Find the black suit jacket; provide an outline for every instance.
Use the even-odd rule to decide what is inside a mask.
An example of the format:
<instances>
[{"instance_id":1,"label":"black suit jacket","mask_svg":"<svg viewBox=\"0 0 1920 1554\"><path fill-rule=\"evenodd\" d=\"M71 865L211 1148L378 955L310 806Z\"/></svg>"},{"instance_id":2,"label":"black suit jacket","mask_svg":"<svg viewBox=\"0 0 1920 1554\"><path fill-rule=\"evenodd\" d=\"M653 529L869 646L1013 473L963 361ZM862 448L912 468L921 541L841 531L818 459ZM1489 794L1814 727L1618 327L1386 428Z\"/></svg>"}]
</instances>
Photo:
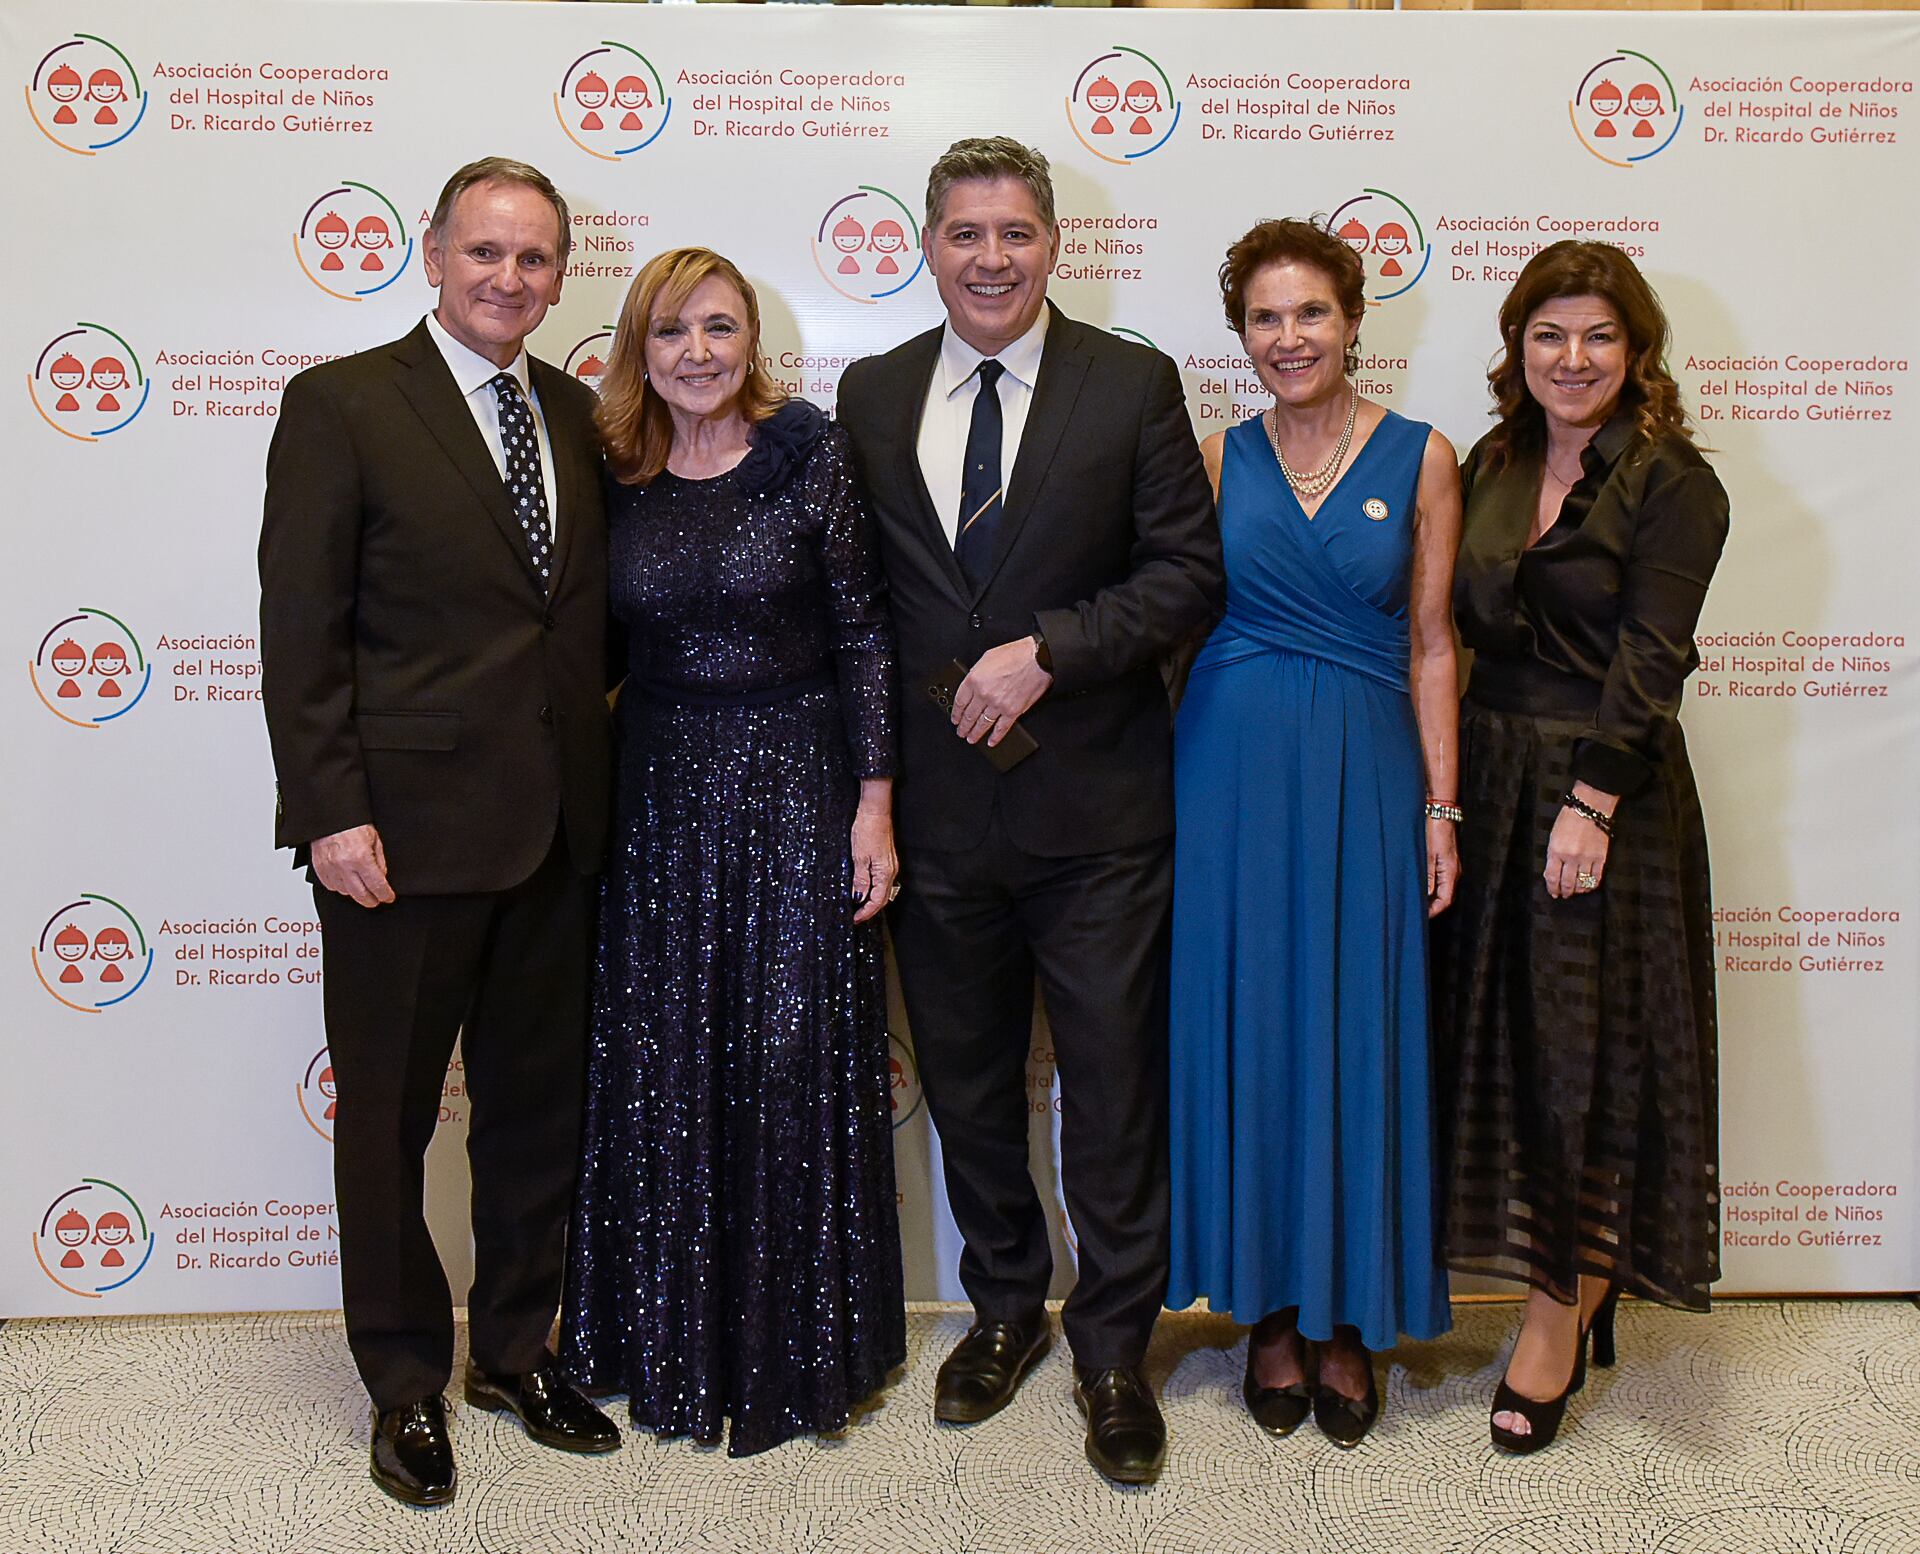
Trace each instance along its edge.
<instances>
[{"instance_id":1,"label":"black suit jacket","mask_svg":"<svg viewBox=\"0 0 1920 1554\"><path fill-rule=\"evenodd\" d=\"M268 456L264 521L259 551L264 704L279 786L276 844L301 850L312 840L370 821L380 830L396 894L446 894L504 890L527 878L546 856L561 823L576 869L599 868L608 828L612 739L605 695L606 532L591 390L538 360L529 367L553 451L558 533L550 595L543 594L486 443L424 323L400 341L304 371L288 383Z\"/></svg>"},{"instance_id":2,"label":"black suit jacket","mask_svg":"<svg viewBox=\"0 0 1920 1554\"><path fill-rule=\"evenodd\" d=\"M897 632L903 765L897 784L898 824L905 844L956 850L978 842L997 798L1014 843L1035 856L1076 856L1167 836L1173 825L1169 702L1161 675L1161 661L1223 609L1225 585L1216 515L1174 363L1161 353L1076 322L1054 309L987 581L980 591L968 587L918 466L918 427L942 340L939 327L845 371L838 414L849 431L878 528ZM944 666L1035 631L1047 638L1055 684L1021 720L1040 746L1036 754L1003 775L957 736L926 690Z\"/></svg>"}]
</instances>

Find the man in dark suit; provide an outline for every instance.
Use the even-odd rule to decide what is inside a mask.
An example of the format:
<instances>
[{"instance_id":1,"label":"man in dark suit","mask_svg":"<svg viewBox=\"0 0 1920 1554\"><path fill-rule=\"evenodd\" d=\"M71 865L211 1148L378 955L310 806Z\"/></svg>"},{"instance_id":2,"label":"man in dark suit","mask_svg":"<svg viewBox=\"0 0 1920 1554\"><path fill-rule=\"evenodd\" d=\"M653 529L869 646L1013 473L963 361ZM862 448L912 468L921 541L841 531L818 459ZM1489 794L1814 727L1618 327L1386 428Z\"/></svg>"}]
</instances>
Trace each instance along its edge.
<instances>
[{"instance_id":1,"label":"man in dark suit","mask_svg":"<svg viewBox=\"0 0 1920 1554\"><path fill-rule=\"evenodd\" d=\"M1165 1009L1172 822L1170 712L1160 664L1222 608L1224 584L1215 512L1172 360L1067 318L1045 300L1060 241L1046 159L1015 141L960 141L932 168L923 247L948 315L945 325L846 371L838 399L878 524L898 636L903 765L896 789L904 891L891 923L926 1096L941 1139L949 1201L965 1242L960 1271L977 1319L937 1376L935 1417L962 1424L997 1413L1051 1343L1044 1303L1052 1269L1047 1220L1028 1172L1026 1065L1037 972L1061 1077L1063 1188L1079 1248L1079 1279L1063 1311L1091 1462L1115 1481L1149 1482L1164 1462L1165 1426L1139 1369L1168 1282ZM954 662L970 666L955 689L939 683ZM1002 770L1025 734L1038 748Z\"/></svg>"},{"instance_id":2,"label":"man in dark suit","mask_svg":"<svg viewBox=\"0 0 1920 1554\"><path fill-rule=\"evenodd\" d=\"M526 353L523 344L560 292L571 232L566 203L542 173L493 157L461 168L443 191L422 248L438 307L402 340L303 372L288 384L269 454L261 547L263 694L280 795L276 840L310 868L322 928L325 1026L338 1092L335 1139L342 1282L348 1341L373 1402L372 1477L387 1492L416 1505L450 1500L456 1479L443 1399L455 1343L449 1288L423 1216L423 1167L454 1039L464 1029L475 1256L466 1401L516 1413L536 1441L576 1452L613 1450L619 1433L555 1368L546 1343L561 1289L564 1230L575 1178L582 1102L593 875L602 865L610 800L610 728L605 698L606 544L591 391Z\"/></svg>"}]
</instances>

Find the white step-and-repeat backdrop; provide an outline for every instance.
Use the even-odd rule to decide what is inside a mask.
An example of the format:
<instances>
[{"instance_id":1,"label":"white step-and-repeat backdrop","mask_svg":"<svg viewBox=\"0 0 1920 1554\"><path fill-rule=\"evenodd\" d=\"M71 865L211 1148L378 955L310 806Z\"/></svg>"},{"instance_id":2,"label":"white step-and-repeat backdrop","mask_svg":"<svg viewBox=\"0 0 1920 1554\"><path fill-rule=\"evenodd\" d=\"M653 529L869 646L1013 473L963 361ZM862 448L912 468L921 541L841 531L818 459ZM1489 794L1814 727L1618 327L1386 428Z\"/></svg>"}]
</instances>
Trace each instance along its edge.
<instances>
[{"instance_id":1,"label":"white step-and-repeat backdrop","mask_svg":"<svg viewBox=\"0 0 1920 1554\"><path fill-rule=\"evenodd\" d=\"M254 551L264 454L284 382L301 366L400 336L429 304L419 234L446 173L474 155L508 153L548 170L574 205L574 265L535 350L588 379L599 371L629 276L660 248L701 242L731 254L762 290L765 366L796 392L830 403L844 363L897 342L940 316L918 249L926 166L955 137L1005 131L1053 158L1065 243L1052 294L1070 312L1172 354L1202 433L1257 409L1260 390L1222 322L1213 276L1224 246L1259 216L1324 212L1368 257L1362 391L1469 444L1484 427L1496 305L1528 254L1563 236L1618 242L1648 271L1676 320L1675 370L1734 500L1734 534L1700 630L1704 662L1686 709L1713 842L1723 1043L1726 1290L1872 1291L1920 1287L1916 920L1920 907L1915 355L1920 355L1920 21L1900 16L1226 14L728 9L442 3L11 0L0 17L0 74L21 95L0 116L19 286L0 320L15 387L0 399L9 481L4 597L5 971L0 973L0 1315L324 1307L338 1301L328 1067L311 896L269 841L274 789L259 703ZM895 1103L909 1292L955 1297L954 1246L909 1040L895 1007ZM464 1263L463 1084L454 1066L434 1155L434 1215L451 1263ZM1056 1081L1043 1034L1029 1066L1037 1168L1050 1182ZM1071 1226L1059 1220L1059 1267L1071 1279Z\"/></svg>"}]
</instances>

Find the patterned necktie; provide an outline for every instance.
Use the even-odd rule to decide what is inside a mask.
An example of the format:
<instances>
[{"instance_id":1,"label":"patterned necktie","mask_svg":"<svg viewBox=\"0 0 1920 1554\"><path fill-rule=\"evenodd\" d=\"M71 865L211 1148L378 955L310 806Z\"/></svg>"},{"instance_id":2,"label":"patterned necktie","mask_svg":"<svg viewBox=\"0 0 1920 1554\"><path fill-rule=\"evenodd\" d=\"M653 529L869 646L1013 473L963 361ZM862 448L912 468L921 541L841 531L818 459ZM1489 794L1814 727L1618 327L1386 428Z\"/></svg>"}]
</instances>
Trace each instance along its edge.
<instances>
[{"instance_id":1,"label":"patterned necktie","mask_svg":"<svg viewBox=\"0 0 1920 1554\"><path fill-rule=\"evenodd\" d=\"M969 585L977 591L987 581L1003 506L1001 474L1003 418L997 384L1005 369L997 360L985 359L978 366L979 383L966 446L959 519L955 543L956 556Z\"/></svg>"},{"instance_id":2,"label":"patterned necktie","mask_svg":"<svg viewBox=\"0 0 1920 1554\"><path fill-rule=\"evenodd\" d=\"M544 593L550 587L551 537L539 447L531 411L512 374L503 372L490 380L497 397L505 470L505 485L512 510L526 536L530 558Z\"/></svg>"}]
</instances>

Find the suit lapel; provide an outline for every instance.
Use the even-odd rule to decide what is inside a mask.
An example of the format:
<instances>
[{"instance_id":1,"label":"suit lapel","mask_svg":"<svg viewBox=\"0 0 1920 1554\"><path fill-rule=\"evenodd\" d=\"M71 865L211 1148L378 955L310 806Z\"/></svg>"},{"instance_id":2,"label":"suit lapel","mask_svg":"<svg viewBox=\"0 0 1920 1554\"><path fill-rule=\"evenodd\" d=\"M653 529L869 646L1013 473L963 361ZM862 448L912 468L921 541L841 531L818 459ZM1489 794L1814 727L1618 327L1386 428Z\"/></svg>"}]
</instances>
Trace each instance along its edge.
<instances>
[{"instance_id":1,"label":"suit lapel","mask_svg":"<svg viewBox=\"0 0 1920 1554\"><path fill-rule=\"evenodd\" d=\"M1081 327L1048 304L1052 311L1034 391L1008 488L986 583L973 597L977 598L989 587L1032 511L1069 422L1090 364Z\"/></svg>"},{"instance_id":2,"label":"suit lapel","mask_svg":"<svg viewBox=\"0 0 1920 1554\"><path fill-rule=\"evenodd\" d=\"M398 376L399 388L464 479L509 546L529 579L538 585L524 535L510 509L504 484L482 435L424 322L394 346L393 355L404 369Z\"/></svg>"},{"instance_id":3,"label":"suit lapel","mask_svg":"<svg viewBox=\"0 0 1920 1554\"><path fill-rule=\"evenodd\" d=\"M938 511L929 492L917 453L920 424L939 358L942 330L938 327L911 343L899 370L899 390L893 410L895 444L900 450L899 480L901 504L910 514L910 523L916 527L925 546L945 573L957 597L967 600L971 594Z\"/></svg>"},{"instance_id":4,"label":"suit lapel","mask_svg":"<svg viewBox=\"0 0 1920 1554\"><path fill-rule=\"evenodd\" d=\"M528 356L529 372L540 405L553 465L556 512L552 517L555 534L555 553L547 596L557 597L579 525L580 507L571 426L563 427L557 414L562 392L556 385L560 375L544 363Z\"/></svg>"}]
</instances>

